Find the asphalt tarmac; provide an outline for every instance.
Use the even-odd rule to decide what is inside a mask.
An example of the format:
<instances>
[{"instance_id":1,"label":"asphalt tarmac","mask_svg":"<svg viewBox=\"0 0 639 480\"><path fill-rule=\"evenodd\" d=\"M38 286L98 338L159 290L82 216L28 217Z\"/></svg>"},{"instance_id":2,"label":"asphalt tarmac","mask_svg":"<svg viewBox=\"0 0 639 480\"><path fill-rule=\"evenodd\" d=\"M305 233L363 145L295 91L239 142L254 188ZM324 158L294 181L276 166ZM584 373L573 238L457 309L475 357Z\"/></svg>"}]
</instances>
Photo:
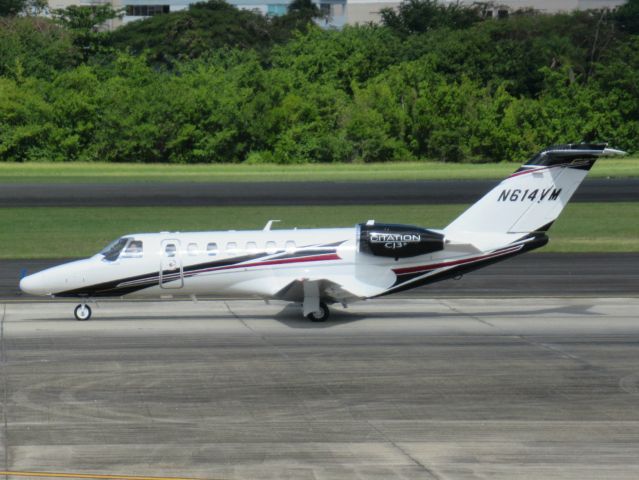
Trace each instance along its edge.
<instances>
[{"instance_id":1,"label":"asphalt tarmac","mask_svg":"<svg viewBox=\"0 0 639 480\"><path fill-rule=\"evenodd\" d=\"M504 479L639 479L639 298L537 298L427 299L391 298L356 304L346 311L336 310L328 323L315 324L302 319L298 309L254 301L104 303L94 310L94 319L82 323L70 320L72 304L0 302L1 387L0 462L4 471L65 473L132 476L193 477L216 479Z\"/></svg>"},{"instance_id":2,"label":"asphalt tarmac","mask_svg":"<svg viewBox=\"0 0 639 480\"><path fill-rule=\"evenodd\" d=\"M171 183L95 184L0 184L0 207L69 206L95 207L102 206L214 206L237 205L340 205L381 204L430 204L473 203L499 182L491 180L476 181L435 181L329 182ZM639 178L618 179L586 179L572 201L583 202L606 202L639 201Z\"/></svg>"},{"instance_id":3,"label":"asphalt tarmac","mask_svg":"<svg viewBox=\"0 0 639 480\"><path fill-rule=\"evenodd\" d=\"M401 293L403 297L500 296L639 296L639 253L599 254L576 254L534 253L513 258L466 275L459 280L449 280ZM45 259L41 260L0 260L0 299L24 298L19 290L18 285L21 276L39 271L69 261L62 259Z\"/></svg>"}]
</instances>

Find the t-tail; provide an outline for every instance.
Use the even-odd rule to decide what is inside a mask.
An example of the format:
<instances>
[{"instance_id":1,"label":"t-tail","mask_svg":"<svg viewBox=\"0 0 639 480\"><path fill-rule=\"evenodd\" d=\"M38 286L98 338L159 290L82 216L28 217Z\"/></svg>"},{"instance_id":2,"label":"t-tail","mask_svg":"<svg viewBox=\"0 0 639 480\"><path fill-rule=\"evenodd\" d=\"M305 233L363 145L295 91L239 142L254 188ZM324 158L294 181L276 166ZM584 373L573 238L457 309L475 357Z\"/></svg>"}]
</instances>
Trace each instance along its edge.
<instances>
[{"instance_id":1,"label":"t-tail","mask_svg":"<svg viewBox=\"0 0 639 480\"><path fill-rule=\"evenodd\" d=\"M454 244L456 238L474 238L473 244L480 249L485 251L515 242L538 239L538 246L545 244L547 240L544 234L558 217L590 170L599 156L622 155L626 152L609 148L604 144L568 144L549 147L537 154L510 176L505 179L445 228L446 237Z\"/></svg>"}]
</instances>

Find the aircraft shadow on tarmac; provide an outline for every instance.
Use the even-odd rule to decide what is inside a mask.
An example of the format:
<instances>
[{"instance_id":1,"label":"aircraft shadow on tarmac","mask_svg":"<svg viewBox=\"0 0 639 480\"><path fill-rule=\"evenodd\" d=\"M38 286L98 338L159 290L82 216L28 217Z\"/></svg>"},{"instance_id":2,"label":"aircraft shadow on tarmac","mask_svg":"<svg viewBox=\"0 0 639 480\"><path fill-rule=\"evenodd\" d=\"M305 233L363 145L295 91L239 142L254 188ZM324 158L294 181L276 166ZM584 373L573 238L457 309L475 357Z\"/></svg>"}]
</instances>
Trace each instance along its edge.
<instances>
[{"instance_id":1,"label":"aircraft shadow on tarmac","mask_svg":"<svg viewBox=\"0 0 639 480\"><path fill-rule=\"evenodd\" d=\"M67 318L36 317L27 319L20 320L21 323L40 322L48 322L50 323L66 321L81 324L86 323L90 324L92 323L104 321L125 323L135 321L169 321L173 322L182 320L186 321L191 320L216 320L209 315L184 315L169 317L161 315L120 315L116 316L112 315L108 316L100 315L100 310L94 310L93 317L86 322L79 322L73 318L72 314ZM225 315L219 319L232 319L233 315ZM263 318L273 318L265 315ZM261 318L259 317L250 317L253 318Z\"/></svg>"},{"instance_id":2,"label":"aircraft shadow on tarmac","mask_svg":"<svg viewBox=\"0 0 639 480\"><path fill-rule=\"evenodd\" d=\"M394 312L390 311L378 312L372 315L359 313L355 311L333 310L329 319L325 322L312 322L300 317L299 307L292 305L287 305L277 314L273 317L265 317L274 319L291 328L302 329L314 329L329 328L368 319L390 319L394 320L415 318L420 314L415 312ZM479 311L462 311L458 312L452 311L446 313L422 311L424 320L460 317L480 319L488 317L507 317L530 316L553 314L584 316L599 315L589 310L595 305L572 305L558 307L522 310ZM257 318L252 316L249 318Z\"/></svg>"},{"instance_id":3,"label":"aircraft shadow on tarmac","mask_svg":"<svg viewBox=\"0 0 639 480\"><path fill-rule=\"evenodd\" d=\"M299 306L290 304L285 306L282 310L271 318L290 328L301 329L322 329L334 327L350 323L368 318L367 316L342 310L331 309L331 314L328 320L324 322L313 322L301 316Z\"/></svg>"},{"instance_id":4,"label":"aircraft shadow on tarmac","mask_svg":"<svg viewBox=\"0 0 639 480\"><path fill-rule=\"evenodd\" d=\"M383 311L372 314L368 313L358 313L356 305L351 311L333 309L330 318L325 322L313 322L301 316L300 307L296 305L291 304L284 306L277 314L244 314L234 311L214 316L203 314L182 315L171 317L167 317L163 315L117 315L101 316L98 309L94 318L88 322L102 321L117 322L148 321L169 321L210 320L214 321L218 319L223 320L236 319L241 321L248 320L276 320L289 328L300 329L326 329L364 320L389 319L389 320L414 319L421 316L424 321L432 319L458 318L485 319L489 317L505 317L532 316L554 314L582 316L595 316L599 314L589 310L595 306L591 304L569 305L537 309L481 311L470 310L442 312L430 312L426 310L419 312ZM60 322L60 318L40 317L20 321L25 323L34 322ZM69 318L69 322L76 320Z\"/></svg>"}]
</instances>

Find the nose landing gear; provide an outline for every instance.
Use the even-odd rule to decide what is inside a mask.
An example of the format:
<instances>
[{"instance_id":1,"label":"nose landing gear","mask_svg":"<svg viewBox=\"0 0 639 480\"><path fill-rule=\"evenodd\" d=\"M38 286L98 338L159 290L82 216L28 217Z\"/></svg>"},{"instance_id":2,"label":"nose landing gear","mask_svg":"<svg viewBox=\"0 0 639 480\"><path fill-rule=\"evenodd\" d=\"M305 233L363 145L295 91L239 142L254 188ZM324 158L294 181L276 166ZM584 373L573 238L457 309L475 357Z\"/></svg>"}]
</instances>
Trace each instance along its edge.
<instances>
[{"instance_id":1,"label":"nose landing gear","mask_svg":"<svg viewBox=\"0 0 639 480\"><path fill-rule=\"evenodd\" d=\"M90 319L92 312L91 308L87 305L83 303L84 304L77 305L74 310L74 315L77 321L85 321Z\"/></svg>"}]
</instances>

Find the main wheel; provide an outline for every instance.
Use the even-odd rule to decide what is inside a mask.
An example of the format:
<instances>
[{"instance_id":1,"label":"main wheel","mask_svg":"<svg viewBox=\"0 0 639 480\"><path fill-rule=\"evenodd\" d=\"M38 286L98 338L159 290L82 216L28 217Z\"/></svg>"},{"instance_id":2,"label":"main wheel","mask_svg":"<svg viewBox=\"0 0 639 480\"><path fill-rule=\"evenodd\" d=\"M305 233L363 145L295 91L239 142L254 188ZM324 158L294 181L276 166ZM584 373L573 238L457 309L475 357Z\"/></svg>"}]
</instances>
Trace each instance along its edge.
<instances>
[{"instance_id":1,"label":"main wheel","mask_svg":"<svg viewBox=\"0 0 639 480\"><path fill-rule=\"evenodd\" d=\"M76 320L81 321L85 321L90 319L92 312L91 308L88 305L84 304L80 304L75 307L74 314Z\"/></svg>"},{"instance_id":2,"label":"main wheel","mask_svg":"<svg viewBox=\"0 0 639 480\"><path fill-rule=\"evenodd\" d=\"M324 302L320 302L320 312L314 312L307 315L308 319L314 322L322 322L326 321L329 317L330 311L328 307Z\"/></svg>"}]
</instances>

